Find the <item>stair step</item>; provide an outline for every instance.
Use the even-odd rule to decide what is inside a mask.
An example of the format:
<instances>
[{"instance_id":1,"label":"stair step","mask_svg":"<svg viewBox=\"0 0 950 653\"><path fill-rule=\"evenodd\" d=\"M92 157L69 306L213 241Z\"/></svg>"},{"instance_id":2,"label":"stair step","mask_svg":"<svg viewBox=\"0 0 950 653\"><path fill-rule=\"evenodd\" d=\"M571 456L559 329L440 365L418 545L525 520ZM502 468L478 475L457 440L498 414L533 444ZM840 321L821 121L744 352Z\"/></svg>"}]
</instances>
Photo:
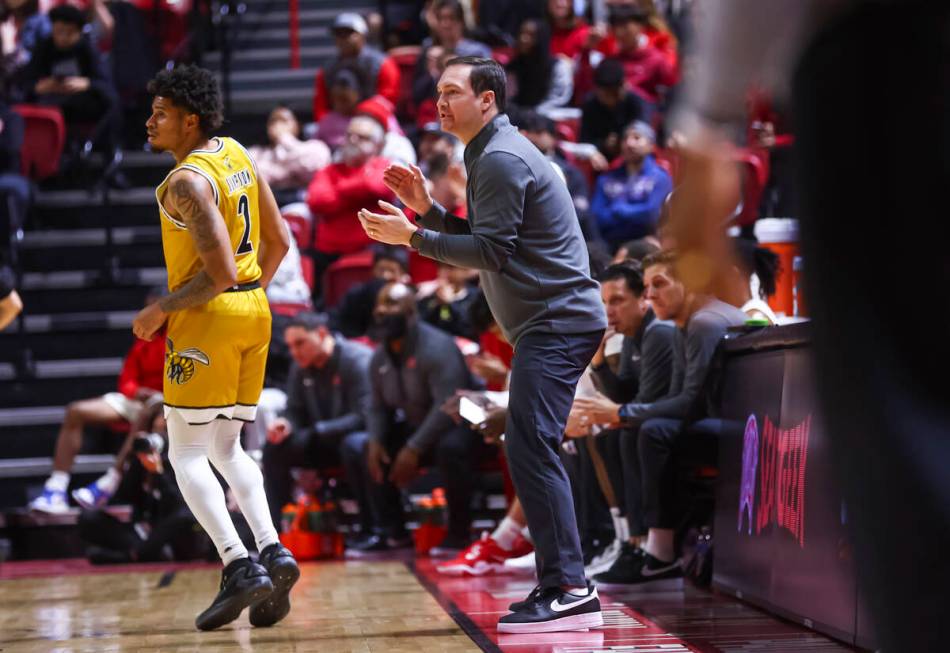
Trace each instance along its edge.
<instances>
[{"instance_id":1,"label":"stair step","mask_svg":"<svg viewBox=\"0 0 950 653\"><path fill-rule=\"evenodd\" d=\"M35 358L50 360L73 359L80 355L91 358L124 357L132 345L134 337L128 324L106 325L82 329L72 328L57 328L62 323L54 322L49 330L37 332L17 333L12 328L0 333L0 361L11 363L19 359L19 353L25 348L33 352Z\"/></svg>"},{"instance_id":2,"label":"stair step","mask_svg":"<svg viewBox=\"0 0 950 653\"><path fill-rule=\"evenodd\" d=\"M52 458L46 457L36 457L32 458L24 458L0 460L0 478L21 478L34 476L47 475L52 471ZM109 455L78 455L75 460L71 474L94 473L102 473L109 469L115 462L115 456ZM74 509L77 517L79 510Z\"/></svg>"},{"instance_id":3,"label":"stair step","mask_svg":"<svg viewBox=\"0 0 950 653\"><path fill-rule=\"evenodd\" d=\"M104 275L102 271L92 270L72 270L56 272L32 272L24 275L20 287L22 291L60 290L88 288L99 286L104 281ZM148 287L165 285L167 281L167 273L163 267L154 267L119 271L119 276L116 282L124 286L141 286Z\"/></svg>"},{"instance_id":4,"label":"stair step","mask_svg":"<svg viewBox=\"0 0 950 653\"><path fill-rule=\"evenodd\" d=\"M116 391L116 387L118 371L99 369L97 370L80 369L81 374L66 378L40 378L6 381L0 382L0 408L21 408L45 405L53 403L65 405L72 401ZM91 371L100 372L100 376L90 376ZM119 365L121 367L122 359L118 357ZM4 367L9 364L0 364Z\"/></svg>"},{"instance_id":5,"label":"stair step","mask_svg":"<svg viewBox=\"0 0 950 653\"><path fill-rule=\"evenodd\" d=\"M108 231L104 228L86 229L34 230L25 232L20 246L23 250L72 247L85 247L105 245L108 239ZM112 242L116 245L128 245L161 242L161 227L157 226L119 227L111 230Z\"/></svg>"}]
</instances>

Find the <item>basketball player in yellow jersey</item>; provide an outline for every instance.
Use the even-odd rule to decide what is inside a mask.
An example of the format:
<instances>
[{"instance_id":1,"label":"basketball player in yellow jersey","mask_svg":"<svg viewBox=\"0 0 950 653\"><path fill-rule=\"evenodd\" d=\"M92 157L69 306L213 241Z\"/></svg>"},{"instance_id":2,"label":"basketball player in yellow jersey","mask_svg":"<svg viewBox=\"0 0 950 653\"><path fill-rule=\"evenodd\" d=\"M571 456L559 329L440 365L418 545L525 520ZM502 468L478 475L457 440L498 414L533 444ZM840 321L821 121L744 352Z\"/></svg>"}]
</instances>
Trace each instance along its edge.
<instances>
[{"instance_id":1,"label":"basketball player in yellow jersey","mask_svg":"<svg viewBox=\"0 0 950 653\"><path fill-rule=\"evenodd\" d=\"M153 96L152 114L145 126L152 149L173 153L177 164L156 190L170 293L138 314L133 323L134 335L149 340L167 320L164 396L169 439L169 456L185 501L215 545L224 565L220 590L213 603L195 619L197 628L208 631L237 619L244 608L250 606L250 622L256 626L271 626L290 612L289 593L300 573L292 554L280 544L267 505L260 469L241 447L239 437L243 421L253 421L262 387L272 318L264 291L289 247L289 236L271 191L244 148L232 138L208 136L222 124L221 98L214 76L204 69L187 66L159 73L148 87ZM260 564L251 562L227 511L224 494L208 463L209 459L227 481L255 537Z\"/></svg>"}]
</instances>

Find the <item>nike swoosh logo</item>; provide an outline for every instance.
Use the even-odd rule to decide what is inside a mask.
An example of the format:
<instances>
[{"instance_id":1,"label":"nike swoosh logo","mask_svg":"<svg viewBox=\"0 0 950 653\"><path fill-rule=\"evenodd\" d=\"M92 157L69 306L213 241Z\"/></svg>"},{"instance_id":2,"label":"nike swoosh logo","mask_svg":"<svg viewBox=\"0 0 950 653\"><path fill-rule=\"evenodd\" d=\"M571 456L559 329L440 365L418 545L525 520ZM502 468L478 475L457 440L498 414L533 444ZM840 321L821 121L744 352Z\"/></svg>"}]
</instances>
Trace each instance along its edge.
<instances>
[{"instance_id":1,"label":"nike swoosh logo","mask_svg":"<svg viewBox=\"0 0 950 653\"><path fill-rule=\"evenodd\" d=\"M559 599L555 599L550 606L554 612L562 612L576 607L597 598L597 592L595 588L589 595L578 601L567 604L561 604Z\"/></svg>"},{"instance_id":2,"label":"nike swoosh logo","mask_svg":"<svg viewBox=\"0 0 950 653\"><path fill-rule=\"evenodd\" d=\"M676 561L671 564L657 569L651 569L644 565L641 569L641 575L645 577L650 577L658 575L666 572L678 567L680 562Z\"/></svg>"}]
</instances>

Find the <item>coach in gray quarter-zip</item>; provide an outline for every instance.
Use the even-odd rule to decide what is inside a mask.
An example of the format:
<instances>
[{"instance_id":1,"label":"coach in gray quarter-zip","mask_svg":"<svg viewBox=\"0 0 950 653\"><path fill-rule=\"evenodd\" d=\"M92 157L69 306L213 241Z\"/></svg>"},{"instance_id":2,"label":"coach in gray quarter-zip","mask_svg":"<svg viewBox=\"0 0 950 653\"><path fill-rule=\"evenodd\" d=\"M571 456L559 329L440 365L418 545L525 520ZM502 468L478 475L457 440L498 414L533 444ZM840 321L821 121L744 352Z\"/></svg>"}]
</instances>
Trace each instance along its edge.
<instances>
[{"instance_id":1,"label":"coach in gray quarter-zip","mask_svg":"<svg viewBox=\"0 0 950 653\"><path fill-rule=\"evenodd\" d=\"M429 197L421 170L393 165L383 177L402 202L421 216L422 227L411 224L397 207L381 202L385 214L362 211L358 214L370 238L393 244L409 244L425 256L455 265L479 269L482 288L498 324L515 349L510 386L509 416L506 426L506 448L511 474L536 546L539 589L514 608L516 614L533 604L537 609L510 632L533 632L597 626L602 622L595 592L586 581L569 483L558 453L578 379L598 347L606 322L598 284L590 277L588 256L571 197L562 179L541 152L512 126L505 114L504 70L493 60L464 57L449 61L439 84L439 114L443 129L466 143L468 221L451 215ZM510 627L508 614L498 625L504 631ZM548 608L552 600L567 608Z\"/></svg>"}]
</instances>

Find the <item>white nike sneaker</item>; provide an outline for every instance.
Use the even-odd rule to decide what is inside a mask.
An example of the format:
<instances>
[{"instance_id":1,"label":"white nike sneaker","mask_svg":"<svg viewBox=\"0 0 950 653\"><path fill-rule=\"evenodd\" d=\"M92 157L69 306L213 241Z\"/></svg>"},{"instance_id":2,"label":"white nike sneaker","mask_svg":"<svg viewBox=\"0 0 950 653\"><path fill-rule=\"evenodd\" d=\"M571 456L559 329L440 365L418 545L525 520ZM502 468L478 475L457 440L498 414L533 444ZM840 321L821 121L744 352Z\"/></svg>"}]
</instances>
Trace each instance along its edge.
<instances>
[{"instance_id":1,"label":"white nike sneaker","mask_svg":"<svg viewBox=\"0 0 950 653\"><path fill-rule=\"evenodd\" d=\"M622 547L622 543L619 539L615 539L598 555L594 557L591 561L585 568L585 573L587 577L591 578L596 575L606 571L611 568L620 555Z\"/></svg>"},{"instance_id":2,"label":"white nike sneaker","mask_svg":"<svg viewBox=\"0 0 950 653\"><path fill-rule=\"evenodd\" d=\"M63 514L70 511L65 491L44 489L43 493L29 504L29 509L35 511L51 514Z\"/></svg>"},{"instance_id":3,"label":"white nike sneaker","mask_svg":"<svg viewBox=\"0 0 950 653\"><path fill-rule=\"evenodd\" d=\"M537 570L536 563L535 552L534 551L516 558L512 558L505 560L503 564L506 572L519 575L535 575Z\"/></svg>"}]
</instances>

